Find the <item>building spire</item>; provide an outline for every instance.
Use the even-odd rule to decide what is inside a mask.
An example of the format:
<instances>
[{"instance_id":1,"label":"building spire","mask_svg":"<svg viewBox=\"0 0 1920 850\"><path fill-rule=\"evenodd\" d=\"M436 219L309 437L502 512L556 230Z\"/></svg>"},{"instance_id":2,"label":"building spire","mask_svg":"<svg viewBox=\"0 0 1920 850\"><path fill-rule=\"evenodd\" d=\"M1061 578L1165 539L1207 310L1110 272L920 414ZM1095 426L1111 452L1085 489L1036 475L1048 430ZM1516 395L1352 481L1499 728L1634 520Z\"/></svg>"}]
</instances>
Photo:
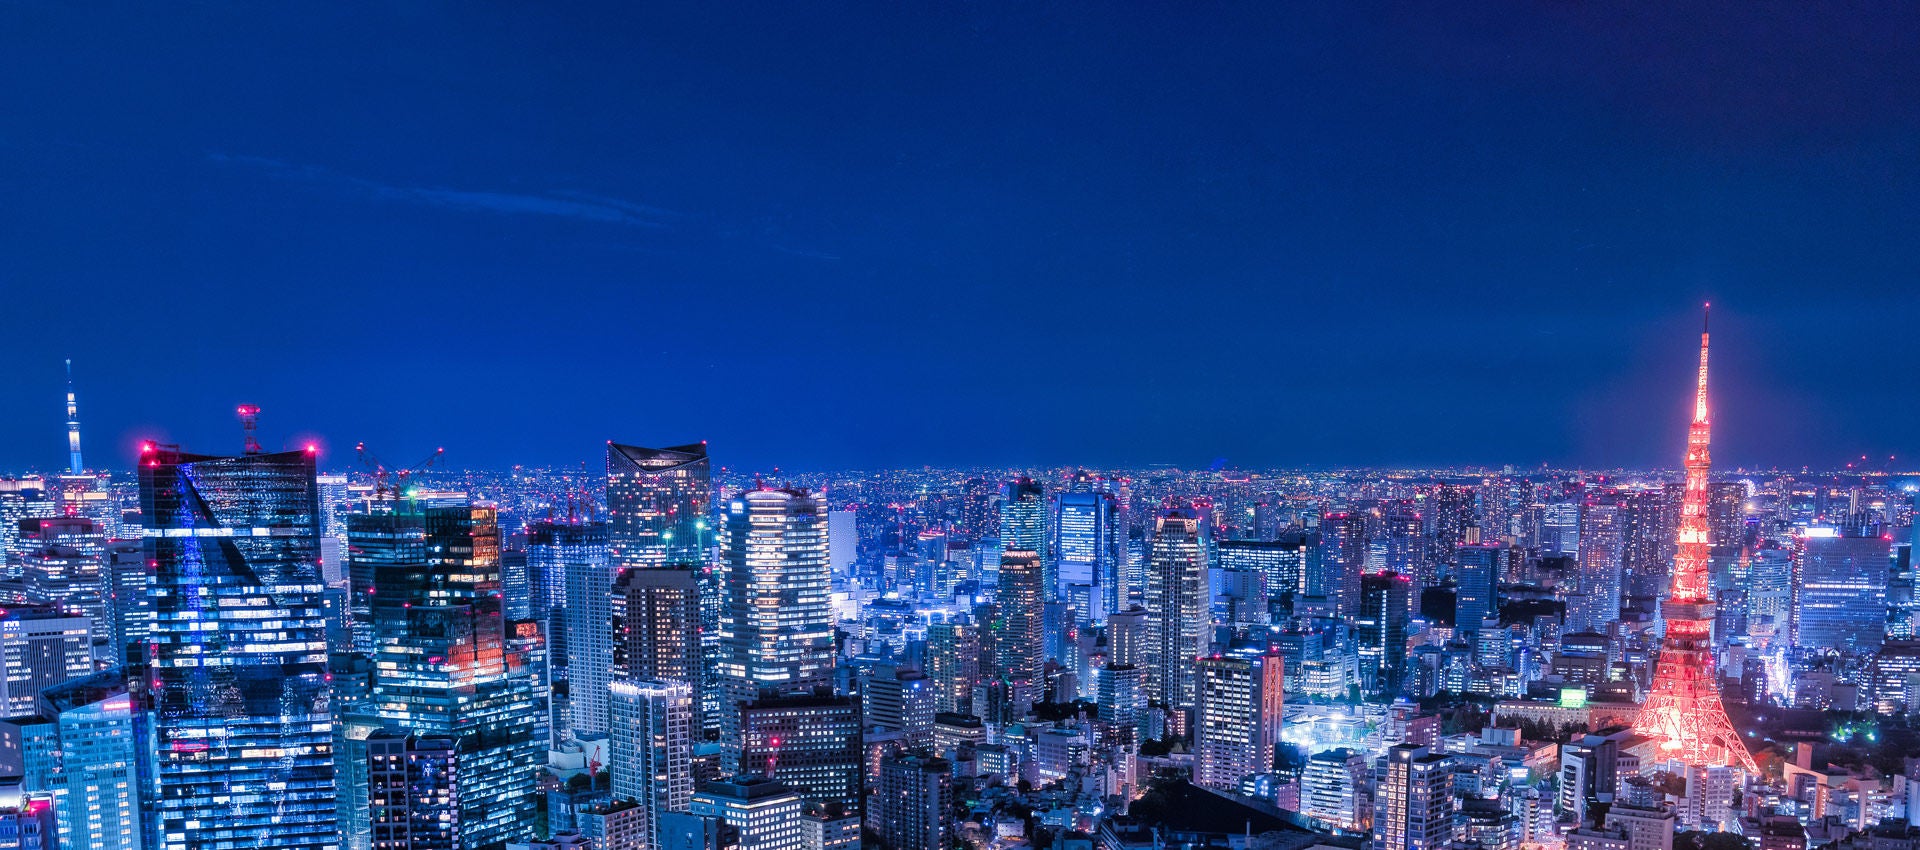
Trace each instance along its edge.
<instances>
[{"instance_id":1,"label":"building spire","mask_svg":"<svg viewBox=\"0 0 1920 850\"><path fill-rule=\"evenodd\" d=\"M1708 421L1707 392L1709 338L1708 326L1710 315L1710 302L1703 307L1703 326L1701 338L1694 425L1706 425Z\"/></svg>"},{"instance_id":2,"label":"building spire","mask_svg":"<svg viewBox=\"0 0 1920 850\"><path fill-rule=\"evenodd\" d=\"M77 413L77 400L72 377L71 359L67 359L65 363L67 384L66 391L66 408L70 474L81 475L84 468L81 449L80 424Z\"/></svg>"}]
</instances>

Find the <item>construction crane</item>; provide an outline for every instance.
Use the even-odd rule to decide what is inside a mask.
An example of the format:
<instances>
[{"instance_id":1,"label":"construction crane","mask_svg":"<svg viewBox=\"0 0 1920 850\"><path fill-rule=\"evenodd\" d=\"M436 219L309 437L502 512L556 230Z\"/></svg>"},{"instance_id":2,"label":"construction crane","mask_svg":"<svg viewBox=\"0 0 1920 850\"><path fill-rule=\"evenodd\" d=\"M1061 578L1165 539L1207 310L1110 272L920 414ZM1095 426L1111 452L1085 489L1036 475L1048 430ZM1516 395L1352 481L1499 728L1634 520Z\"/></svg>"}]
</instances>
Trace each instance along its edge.
<instances>
[{"instance_id":1,"label":"construction crane","mask_svg":"<svg viewBox=\"0 0 1920 850\"><path fill-rule=\"evenodd\" d=\"M356 445L356 453L359 461L374 481L374 502L389 498L398 499L406 493L408 482L413 475L429 468L444 454L444 448L438 448L425 459L409 467L391 470L367 450L363 441Z\"/></svg>"},{"instance_id":2,"label":"construction crane","mask_svg":"<svg viewBox=\"0 0 1920 850\"><path fill-rule=\"evenodd\" d=\"M243 404L236 409L243 430L244 442L244 454L250 456L264 454L264 449L257 439L257 422L260 409L257 405Z\"/></svg>"}]
</instances>

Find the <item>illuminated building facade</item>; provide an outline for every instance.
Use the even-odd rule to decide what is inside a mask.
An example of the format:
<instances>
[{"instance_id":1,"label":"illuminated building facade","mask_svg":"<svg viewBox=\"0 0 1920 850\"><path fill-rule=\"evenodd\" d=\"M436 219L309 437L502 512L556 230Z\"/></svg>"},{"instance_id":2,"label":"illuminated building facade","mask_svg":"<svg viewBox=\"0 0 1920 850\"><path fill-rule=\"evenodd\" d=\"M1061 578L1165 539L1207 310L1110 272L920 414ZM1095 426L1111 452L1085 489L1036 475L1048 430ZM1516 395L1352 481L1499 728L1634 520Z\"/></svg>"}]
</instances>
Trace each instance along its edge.
<instances>
[{"instance_id":1,"label":"illuminated building facade","mask_svg":"<svg viewBox=\"0 0 1920 850\"><path fill-rule=\"evenodd\" d=\"M1195 699L1193 660L1205 650L1209 624L1207 574L1209 560L1210 532L1204 513L1196 509L1165 509L1155 517L1148 555L1149 566L1145 598L1146 620L1146 666L1149 698L1155 704L1174 709L1192 709Z\"/></svg>"},{"instance_id":2,"label":"illuminated building facade","mask_svg":"<svg viewBox=\"0 0 1920 850\"><path fill-rule=\"evenodd\" d=\"M1453 777L1449 758L1413 744L1399 744L1388 749L1385 777L1376 791L1373 819L1373 847L1377 850L1444 850L1454 840Z\"/></svg>"},{"instance_id":3,"label":"illuminated building facade","mask_svg":"<svg viewBox=\"0 0 1920 850\"><path fill-rule=\"evenodd\" d=\"M642 569L670 565L703 565L708 561L706 521L712 502L711 470L705 442L659 449L609 443L607 458L607 495L610 560L617 568Z\"/></svg>"},{"instance_id":4,"label":"illuminated building facade","mask_svg":"<svg viewBox=\"0 0 1920 850\"><path fill-rule=\"evenodd\" d=\"M1201 657L1195 662L1197 686L1193 777L1197 785L1236 793L1243 777L1272 771L1276 746L1280 742L1283 717L1284 674L1278 653L1235 652Z\"/></svg>"},{"instance_id":5,"label":"illuminated building facade","mask_svg":"<svg viewBox=\"0 0 1920 850\"><path fill-rule=\"evenodd\" d=\"M1876 526L1818 527L1803 528L1794 540L1794 572L1792 606L1793 646L1807 655L1829 650L1868 656L1881 647L1886 631L1888 583L1891 571L1890 542Z\"/></svg>"},{"instance_id":6,"label":"illuminated building facade","mask_svg":"<svg viewBox=\"0 0 1920 850\"><path fill-rule=\"evenodd\" d=\"M1081 613L1081 620L1103 623L1107 614L1119 610L1127 595L1121 585L1121 561L1124 556L1124 531L1120 527L1120 513L1113 493L1097 491L1069 491L1060 493L1055 499L1053 528L1056 541L1051 555L1056 561L1055 573L1060 583L1068 589L1068 599Z\"/></svg>"},{"instance_id":7,"label":"illuminated building facade","mask_svg":"<svg viewBox=\"0 0 1920 850\"><path fill-rule=\"evenodd\" d=\"M766 696L741 709L742 747L741 764L746 771L770 776L798 793L818 802L842 804L849 811L861 811L864 770L861 704L857 698L836 696L823 688L815 693Z\"/></svg>"},{"instance_id":8,"label":"illuminated building facade","mask_svg":"<svg viewBox=\"0 0 1920 850\"><path fill-rule=\"evenodd\" d=\"M1391 572L1362 576L1361 604L1354 619L1355 634L1361 681L1370 692L1390 694L1397 690L1402 679L1406 661L1409 597L1412 592L1412 582L1405 576Z\"/></svg>"},{"instance_id":9,"label":"illuminated building facade","mask_svg":"<svg viewBox=\"0 0 1920 850\"><path fill-rule=\"evenodd\" d=\"M728 779L709 783L693 796L691 814L721 819L735 830L734 850L803 850L806 846L806 830L802 822L802 800L798 795L776 780L754 775L741 775Z\"/></svg>"},{"instance_id":10,"label":"illuminated building facade","mask_svg":"<svg viewBox=\"0 0 1920 850\"><path fill-rule=\"evenodd\" d=\"M1000 559L996 600L997 626L993 639L997 657L998 673L1010 691L1011 697L1020 707L1015 713L1024 713L1024 708L1030 705L1041 682L1044 631L1043 627L1044 567L1036 551L1011 549L1003 552Z\"/></svg>"},{"instance_id":11,"label":"illuminated building facade","mask_svg":"<svg viewBox=\"0 0 1920 850\"><path fill-rule=\"evenodd\" d=\"M895 850L947 850L952 844L953 813L952 766L946 759L908 751L882 759L873 805L867 813L867 825L878 837L882 846Z\"/></svg>"},{"instance_id":12,"label":"illuminated building facade","mask_svg":"<svg viewBox=\"0 0 1920 850\"><path fill-rule=\"evenodd\" d=\"M620 572L612 590L613 675L617 679L655 680L681 682L697 689L703 680L699 586L697 574L692 567L666 567L654 569L631 569ZM696 738L702 726L702 707L696 696L692 714Z\"/></svg>"},{"instance_id":13,"label":"illuminated building facade","mask_svg":"<svg viewBox=\"0 0 1920 850\"><path fill-rule=\"evenodd\" d=\"M149 850L236 847L326 850L337 845L332 732L314 452L301 451L228 457L188 454L174 448L147 445L139 460L140 498L148 560L152 565L152 624L137 702L151 713L151 798L142 802L152 827Z\"/></svg>"},{"instance_id":14,"label":"illuminated building facade","mask_svg":"<svg viewBox=\"0 0 1920 850\"><path fill-rule=\"evenodd\" d=\"M454 741L446 738L425 738L383 730L365 739L367 820L371 850L458 850L463 847L460 802L461 765Z\"/></svg>"},{"instance_id":15,"label":"illuminated building facade","mask_svg":"<svg viewBox=\"0 0 1920 850\"><path fill-rule=\"evenodd\" d=\"M1366 518L1361 513L1330 513L1321 518L1319 555L1318 562L1310 565L1307 590L1309 596L1326 598L1337 616L1352 616L1360 605L1361 580L1367 555Z\"/></svg>"},{"instance_id":16,"label":"illuminated building facade","mask_svg":"<svg viewBox=\"0 0 1920 850\"><path fill-rule=\"evenodd\" d=\"M37 700L42 689L86 676L94 671L92 656L92 619L82 616L72 616L50 606L35 607L13 607L0 612L0 660L4 660L4 678L0 678L0 700L11 717L33 714L38 709Z\"/></svg>"},{"instance_id":17,"label":"illuminated building facade","mask_svg":"<svg viewBox=\"0 0 1920 850\"><path fill-rule=\"evenodd\" d=\"M826 509L818 497L798 489L759 489L745 492L729 501L724 517L722 550L718 566L724 594L717 630L723 656L718 673L724 690L720 721L722 744L737 754L740 745L739 706L753 701L764 691L807 690L830 683L834 665Z\"/></svg>"},{"instance_id":18,"label":"illuminated building facade","mask_svg":"<svg viewBox=\"0 0 1920 850\"><path fill-rule=\"evenodd\" d=\"M525 659L510 650L500 591L499 540L495 508L483 506L421 506L408 502L396 507L396 524L416 524L424 541L422 559L381 564L373 576L374 674L368 706L389 729L423 739L447 739L457 750L460 773L454 796L459 810L459 847L474 849L530 836L540 747L541 705L533 689L534 673Z\"/></svg>"},{"instance_id":19,"label":"illuminated building facade","mask_svg":"<svg viewBox=\"0 0 1920 850\"><path fill-rule=\"evenodd\" d=\"M613 799L636 801L642 811L638 828L644 835L647 846L662 846L659 825L663 813L687 811L693 791L692 756L694 699L691 686L681 681L619 680L611 684L611 728L608 751Z\"/></svg>"},{"instance_id":20,"label":"illuminated building facade","mask_svg":"<svg viewBox=\"0 0 1920 850\"><path fill-rule=\"evenodd\" d=\"M614 634L611 596L614 576L609 563L609 526L603 522L554 520L534 523L527 531L527 553L530 569L563 577L566 590L565 623L550 625L550 632L564 632L570 710L568 721L570 735L578 740L605 737L608 727L608 687L613 678Z\"/></svg>"}]
</instances>

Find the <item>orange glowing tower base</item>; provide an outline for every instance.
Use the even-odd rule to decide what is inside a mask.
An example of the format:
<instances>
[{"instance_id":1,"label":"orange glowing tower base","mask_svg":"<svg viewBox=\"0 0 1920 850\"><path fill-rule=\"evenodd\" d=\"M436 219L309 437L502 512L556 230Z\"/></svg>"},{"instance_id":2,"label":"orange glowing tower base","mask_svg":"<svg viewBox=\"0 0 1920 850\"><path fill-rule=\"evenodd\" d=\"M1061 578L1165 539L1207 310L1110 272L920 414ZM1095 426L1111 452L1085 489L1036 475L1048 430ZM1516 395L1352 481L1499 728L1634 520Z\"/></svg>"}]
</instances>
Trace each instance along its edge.
<instances>
[{"instance_id":1,"label":"orange glowing tower base","mask_svg":"<svg viewBox=\"0 0 1920 850\"><path fill-rule=\"evenodd\" d=\"M1686 485L1678 528L1678 545L1670 594L1662 608L1667 630L1657 662L1651 693L1638 714L1634 730L1649 739L1657 759L1702 767L1738 766L1757 774L1754 761L1731 724L1721 700L1712 649L1715 609L1709 582L1710 525L1708 515L1708 494L1710 426L1707 401L1708 335L1703 324L1695 412L1690 428L1685 464Z\"/></svg>"}]
</instances>

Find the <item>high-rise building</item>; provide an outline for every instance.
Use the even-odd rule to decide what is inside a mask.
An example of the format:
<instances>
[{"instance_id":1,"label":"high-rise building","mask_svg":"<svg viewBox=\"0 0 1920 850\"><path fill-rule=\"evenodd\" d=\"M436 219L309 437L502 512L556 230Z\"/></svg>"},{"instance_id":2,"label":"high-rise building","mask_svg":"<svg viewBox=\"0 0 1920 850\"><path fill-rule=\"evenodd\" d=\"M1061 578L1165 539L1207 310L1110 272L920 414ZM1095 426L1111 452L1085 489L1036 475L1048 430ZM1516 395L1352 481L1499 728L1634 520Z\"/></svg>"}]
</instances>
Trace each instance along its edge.
<instances>
[{"instance_id":1,"label":"high-rise building","mask_svg":"<svg viewBox=\"0 0 1920 850\"><path fill-rule=\"evenodd\" d=\"M763 697L740 710L742 766L752 772L768 775L807 798L826 803L839 803L851 811L861 811L863 771L861 702L855 698L834 696L829 689L813 693Z\"/></svg>"},{"instance_id":2,"label":"high-rise building","mask_svg":"<svg viewBox=\"0 0 1920 850\"><path fill-rule=\"evenodd\" d=\"M1067 598L1082 614L1082 620L1104 622L1107 614L1119 610L1127 596L1126 589L1120 586L1122 560L1124 556L1124 533L1120 526L1119 509L1112 493L1099 491L1070 491L1061 493L1055 498L1053 519L1055 572L1059 582L1069 590Z\"/></svg>"},{"instance_id":3,"label":"high-rise building","mask_svg":"<svg viewBox=\"0 0 1920 850\"><path fill-rule=\"evenodd\" d=\"M977 626L965 618L961 617L928 625L926 674L934 693L935 712L970 714L972 690L981 678L980 663L981 651Z\"/></svg>"},{"instance_id":4,"label":"high-rise building","mask_svg":"<svg viewBox=\"0 0 1920 850\"><path fill-rule=\"evenodd\" d=\"M708 561L706 521L712 501L711 470L705 443L653 449L608 442L607 461L607 495L610 560L618 568L641 569L669 565L703 565Z\"/></svg>"},{"instance_id":5,"label":"high-rise building","mask_svg":"<svg viewBox=\"0 0 1920 850\"><path fill-rule=\"evenodd\" d=\"M1209 623L1207 581L1210 539L1209 525L1202 511L1193 509L1165 509L1155 517L1153 533L1149 541L1149 568L1146 586L1147 637L1145 662L1149 697L1156 704L1172 709L1192 709L1195 700L1193 662L1206 648Z\"/></svg>"},{"instance_id":6,"label":"high-rise building","mask_svg":"<svg viewBox=\"0 0 1920 850\"><path fill-rule=\"evenodd\" d=\"M709 783L693 795L690 814L719 818L735 830L734 850L805 850L806 831L802 823L802 799L779 781L756 775L741 775L728 779Z\"/></svg>"},{"instance_id":7,"label":"high-rise building","mask_svg":"<svg viewBox=\"0 0 1920 850\"><path fill-rule=\"evenodd\" d=\"M1413 744L1400 744L1389 748L1385 776L1376 791L1373 827L1373 847L1379 850L1443 850L1454 840L1453 778L1448 757Z\"/></svg>"},{"instance_id":8,"label":"high-rise building","mask_svg":"<svg viewBox=\"0 0 1920 850\"><path fill-rule=\"evenodd\" d=\"M129 653L143 652L136 647L146 644L151 629L152 611L148 595L149 575L143 544L138 541L116 541L108 545L103 581L106 606L106 636L113 663L126 663L133 657Z\"/></svg>"},{"instance_id":9,"label":"high-rise building","mask_svg":"<svg viewBox=\"0 0 1920 850\"><path fill-rule=\"evenodd\" d=\"M152 583L149 589L153 618L146 657L134 679L142 684L141 708L152 712L150 799L142 801L153 827L148 848L240 847L327 850L337 844L325 617L319 568L319 519L313 450L216 458L148 444L139 458L140 503Z\"/></svg>"},{"instance_id":10,"label":"high-rise building","mask_svg":"<svg viewBox=\"0 0 1920 850\"><path fill-rule=\"evenodd\" d=\"M1009 688L1024 696L1014 696L1016 703L1025 698L1028 706L1041 683L1043 654L1044 570L1040 557L1036 551L1008 549L1000 557L996 606L999 620L994 639L997 656L998 673Z\"/></svg>"},{"instance_id":11,"label":"high-rise building","mask_svg":"<svg viewBox=\"0 0 1920 850\"><path fill-rule=\"evenodd\" d=\"M894 850L946 850L952 843L953 814L952 765L945 759L921 753L907 752L886 757L881 761L876 794L867 816L867 825L879 839L881 846Z\"/></svg>"},{"instance_id":12,"label":"high-rise building","mask_svg":"<svg viewBox=\"0 0 1920 850\"><path fill-rule=\"evenodd\" d=\"M471 849L530 837L540 748L547 743L537 737L544 708L534 690L534 672L526 660L510 650L500 588L497 512L490 506L460 505L424 506L407 501L395 506L396 528L412 523L425 541L420 559L381 564L373 576L374 672L368 706L389 729L424 740L450 740L458 756L458 781L451 785L459 814L459 847Z\"/></svg>"},{"instance_id":13,"label":"high-rise building","mask_svg":"<svg viewBox=\"0 0 1920 850\"><path fill-rule=\"evenodd\" d=\"M702 685L700 587L697 573L690 567L666 567L654 569L629 569L621 571L612 590L614 653L612 668L614 678L684 682L696 690ZM701 705L697 697L692 708L696 739L702 726Z\"/></svg>"},{"instance_id":14,"label":"high-rise building","mask_svg":"<svg viewBox=\"0 0 1920 850\"><path fill-rule=\"evenodd\" d=\"M1364 828L1364 787L1367 770L1365 757L1349 749L1333 749L1309 755L1300 780L1300 814L1342 830L1358 830Z\"/></svg>"},{"instance_id":15,"label":"high-rise building","mask_svg":"<svg viewBox=\"0 0 1920 850\"><path fill-rule=\"evenodd\" d=\"M624 679L611 683L611 726L608 750L612 797L617 800L634 799L642 811L640 829L649 847L661 846L660 815L670 812L683 812L689 808L694 787L692 770L693 714L694 701L691 686L685 682Z\"/></svg>"},{"instance_id":16,"label":"high-rise building","mask_svg":"<svg viewBox=\"0 0 1920 850\"><path fill-rule=\"evenodd\" d=\"M1497 615L1498 605L1496 594L1499 579L1507 557L1505 544L1465 545L1456 549L1456 586L1455 630L1478 630L1482 622Z\"/></svg>"},{"instance_id":17,"label":"high-rise building","mask_svg":"<svg viewBox=\"0 0 1920 850\"><path fill-rule=\"evenodd\" d=\"M607 735L609 710L608 688L613 679L614 644L612 604L613 573L609 560L609 524L595 521L550 520L533 523L527 531L527 556L531 570L564 577L566 591L565 622L549 625L552 632L564 631L570 714L568 720L570 735L580 741Z\"/></svg>"},{"instance_id":18,"label":"high-rise building","mask_svg":"<svg viewBox=\"0 0 1920 850\"><path fill-rule=\"evenodd\" d=\"M1361 604L1354 619L1360 674L1363 685L1370 693L1394 694L1398 691L1405 665L1408 622L1408 599L1412 584L1408 578L1396 573L1367 574L1362 580Z\"/></svg>"},{"instance_id":19,"label":"high-rise building","mask_svg":"<svg viewBox=\"0 0 1920 850\"><path fill-rule=\"evenodd\" d=\"M1004 550L1028 551L1044 556L1046 549L1046 501L1044 486L1027 476L1002 484L999 511L999 538Z\"/></svg>"},{"instance_id":20,"label":"high-rise building","mask_svg":"<svg viewBox=\"0 0 1920 850\"><path fill-rule=\"evenodd\" d=\"M1227 540L1218 542L1219 564L1222 570L1251 572L1261 576L1265 595L1270 599L1302 594L1303 590L1303 576L1306 563L1307 546L1304 535L1283 535L1277 540Z\"/></svg>"},{"instance_id":21,"label":"high-rise building","mask_svg":"<svg viewBox=\"0 0 1920 850\"><path fill-rule=\"evenodd\" d=\"M41 691L36 718L18 718L8 722L5 737L22 763L19 789L34 798L51 798L61 847L76 850L137 850L142 844L138 765L145 749L128 692L125 668L113 668Z\"/></svg>"},{"instance_id":22,"label":"high-rise building","mask_svg":"<svg viewBox=\"0 0 1920 850\"><path fill-rule=\"evenodd\" d=\"M1566 630L1570 632L1598 632L1619 618L1621 602L1622 568L1625 540L1621 511L1616 494L1592 494L1581 503L1577 591L1567 599Z\"/></svg>"},{"instance_id":23,"label":"high-rise building","mask_svg":"<svg viewBox=\"0 0 1920 850\"><path fill-rule=\"evenodd\" d=\"M1379 522L1385 548L1381 571L1392 572L1407 578L1411 585L1410 600L1416 606L1421 591L1438 585L1438 565L1426 529L1426 519L1416 510L1411 502L1396 504Z\"/></svg>"},{"instance_id":24,"label":"high-rise building","mask_svg":"<svg viewBox=\"0 0 1920 850\"><path fill-rule=\"evenodd\" d=\"M50 606L9 607L0 613L0 660L4 660L4 677L0 677L0 702L11 717L35 713L40 690L86 676L94 671L92 656L92 620L83 616L72 616Z\"/></svg>"},{"instance_id":25,"label":"high-rise building","mask_svg":"<svg viewBox=\"0 0 1920 850\"><path fill-rule=\"evenodd\" d=\"M910 749L930 747L933 741L936 689L929 677L919 671L882 665L868 681L863 697L866 728L900 733L901 746Z\"/></svg>"},{"instance_id":26,"label":"high-rise building","mask_svg":"<svg viewBox=\"0 0 1920 850\"><path fill-rule=\"evenodd\" d=\"M725 690L720 721L723 745L736 755L740 744L739 707L767 691L804 690L829 683L833 668L833 634L825 508L818 497L799 489L756 489L729 500L724 517L722 552L718 563L725 600L719 618L719 639L724 651L718 674Z\"/></svg>"},{"instance_id":27,"label":"high-rise building","mask_svg":"<svg viewBox=\"0 0 1920 850\"><path fill-rule=\"evenodd\" d=\"M1812 527L1801 530L1794 540L1794 570L1792 612L1795 650L1811 655L1831 650L1862 656L1872 655L1884 641L1887 616L1887 590L1891 570L1890 541L1875 527Z\"/></svg>"},{"instance_id":28,"label":"high-rise building","mask_svg":"<svg viewBox=\"0 0 1920 850\"><path fill-rule=\"evenodd\" d=\"M1320 555L1316 569L1310 570L1307 592L1308 596L1325 597L1337 616L1351 616L1357 611L1360 601L1360 580L1364 571L1367 553L1366 524L1364 514L1340 512L1322 516L1320 526Z\"/></svg>"},{"instance_id":29,"label":"high-rise building","mask_svg":"<svg viewBox=\"0 0 1920 850\"><path fill-rule=\"evenodd\" d=\"M388 512L348 514L345 521L347 544L346 569L349 583L348 612L354 651L370 656L374 651L373 599L377 594L376 576L381 573L425 561L426 531L416 517L401 512Z\"/></svg>"},{"instance_id":30,"label":"high-rise building","mask_svg":"<svg viewBox=\"0 0 1920 850\"><path fill-rule=\"evenodd\" d=\"M1197 686L1193 777L1197 785L1236 793L1244 777L1273 770L1275 750L1281 739L1284 681L1283 662L1277 653L1241 651L1202 657L1196 662Z\"/></svg>"},{"instance_id":31,"label":"high-rise building","mask_svg":"<svg viewBox=\"0 0 1920 850\"><path fill-rule=\"evenodd\" d=\"M365 741L367 812L372 847L378 850L458 850L462 847L459 786L463 776L455 742L446 738L425 738L385 730L369 736Z\"/></svg>"},{"instance_id":32,"label":"high-rise building","mask_svg":"<svg viewBox=\"0 0 1920 850\"><path fill-rule=\"evenodd\" d=\"M103 593L103 564L108 546L108 534L101 523L87 516L64 516L48 518L30 518L22 521L19 528L24 551L14 566L20 575L25 604L49 606L62 613L89 618L97 635L106 635L106 614Z\"/></svg>"}]
</instances>

